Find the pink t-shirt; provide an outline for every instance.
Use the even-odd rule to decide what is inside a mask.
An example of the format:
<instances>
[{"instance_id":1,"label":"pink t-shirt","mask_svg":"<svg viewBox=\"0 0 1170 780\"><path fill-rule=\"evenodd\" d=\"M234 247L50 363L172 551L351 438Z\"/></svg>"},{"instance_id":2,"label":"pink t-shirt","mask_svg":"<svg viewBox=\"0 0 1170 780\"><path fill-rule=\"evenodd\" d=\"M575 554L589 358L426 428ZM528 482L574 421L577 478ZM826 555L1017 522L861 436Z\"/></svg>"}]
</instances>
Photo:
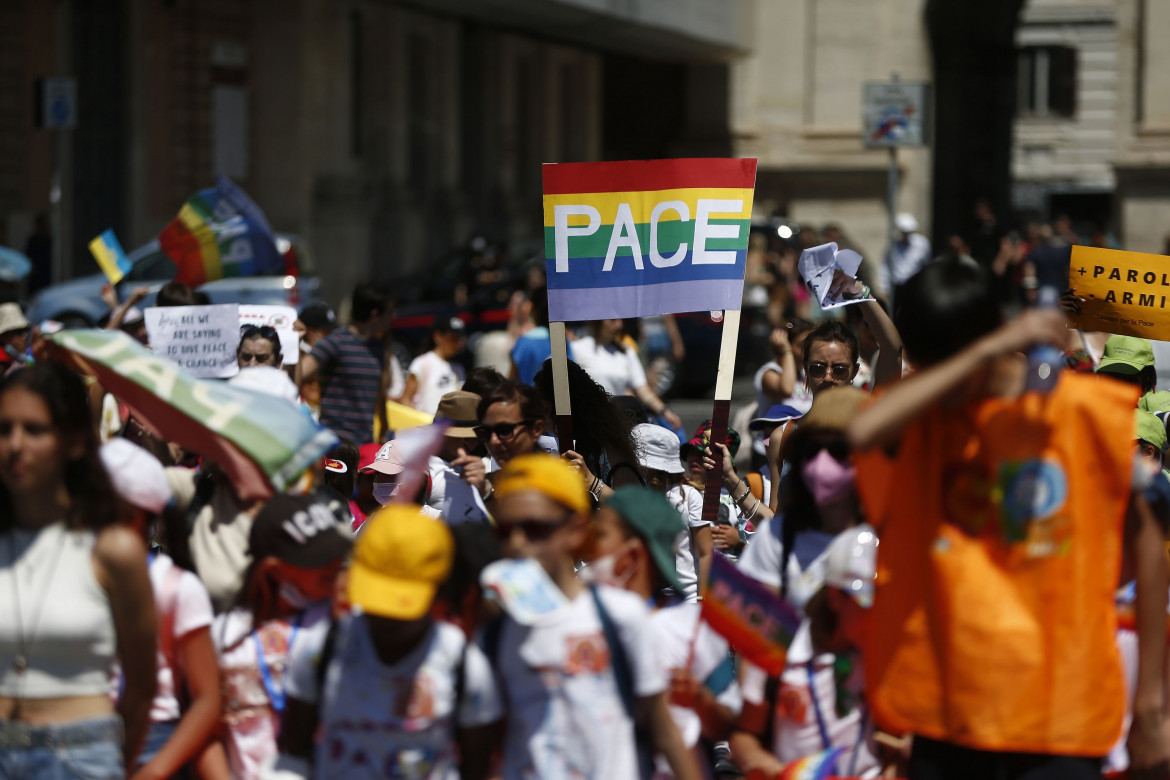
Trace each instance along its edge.
<instances>
[{"instance_id":1,"label":"pink t-shirt","mask_svg":"<svg viewBox=\"0 0 1170 780\"><path fill-rule=\"evenodd\" d=\"M169 642L160 636L157 663L157 687L150 714L151 722L165 722L179 720L181 713L180 704L177 698L174 667L178 646L181 640L193 632L210 626L214 617L208 592L200 580L192 573L178 568L168 556L160 554L152 556L149 573L156 600L160 629L169 622L172 626L172 635ZM167 611L172 614L168 620Z\"/></svg>"}]
</instances>

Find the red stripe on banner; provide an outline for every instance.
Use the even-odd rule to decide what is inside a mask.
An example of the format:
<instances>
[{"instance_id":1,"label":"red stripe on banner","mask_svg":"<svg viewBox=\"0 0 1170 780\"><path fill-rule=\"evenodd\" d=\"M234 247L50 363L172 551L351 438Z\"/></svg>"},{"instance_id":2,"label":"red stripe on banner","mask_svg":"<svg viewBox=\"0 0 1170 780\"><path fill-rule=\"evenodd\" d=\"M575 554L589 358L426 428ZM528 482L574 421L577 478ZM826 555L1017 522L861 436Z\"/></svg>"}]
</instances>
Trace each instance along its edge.
<instances>
[{"instance_id":1,"label":"red stripe on banner","mask_svg":"<svg viewBox=\"0 0 1170 780\"><path fill-rule=\"evenodd\" d=\"M176 265L176 281L195 288L206 281L206 270L198 239L183 223L180 218L175 218L159 233L159 243L162 250Z\"/></svg>"},{"instance_id":2,"label":"red stripe on banner","mask_svg":"<svg viewBox=\"0 0 1170 780\"><path fill-rule=\"evenodd\" d=\"M649 191L682 188L727 188L754 189L757 163L754 159L693 158L689 159L653 160L614 162L545 164L542 168L544 195L605 192Z\"/></svg>"}]
</instances>

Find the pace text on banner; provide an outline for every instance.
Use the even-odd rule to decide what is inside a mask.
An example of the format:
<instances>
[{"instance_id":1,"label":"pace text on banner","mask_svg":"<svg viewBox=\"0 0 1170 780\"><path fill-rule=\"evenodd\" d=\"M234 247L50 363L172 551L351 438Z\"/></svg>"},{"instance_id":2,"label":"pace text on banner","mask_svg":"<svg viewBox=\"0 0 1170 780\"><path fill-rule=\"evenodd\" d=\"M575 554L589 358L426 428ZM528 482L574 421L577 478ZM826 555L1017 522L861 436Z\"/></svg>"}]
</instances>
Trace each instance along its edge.
<instances>
[{"instance_id":1,"label":"pace text on banner","mask_svg":"<svg viewBox=\"0 0 1170 780\"><path fill-rule=\"evenodd\" d=\"M757 162L753 159L678 159L622 162L546 164L543 169L546 260L550 318L554 321L578 321L740 308Z\"/></svg>"},{"instance_id":2,"label":"pace text on banner","mask_svg":"<svg viewBox=\"0 0 1170 780\"><path fill-rule=\"evenodd\" d=\"M1166 256L1079 246L1072 247L1070 263L1070 286L1082 300L1081 313L1070 318L1079 329L1134 336L1159 341L1170 341L1170 257Z\"/></svg>"}]
</instances>

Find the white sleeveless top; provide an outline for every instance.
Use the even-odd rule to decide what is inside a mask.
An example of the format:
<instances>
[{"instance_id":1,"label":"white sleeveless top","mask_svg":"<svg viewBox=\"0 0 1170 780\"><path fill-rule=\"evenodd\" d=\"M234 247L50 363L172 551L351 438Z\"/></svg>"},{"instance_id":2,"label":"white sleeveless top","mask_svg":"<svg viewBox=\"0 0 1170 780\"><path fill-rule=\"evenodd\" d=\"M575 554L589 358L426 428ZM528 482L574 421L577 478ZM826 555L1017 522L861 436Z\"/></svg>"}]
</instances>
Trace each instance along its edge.
<instances>
[{"instance_id":1,"label":"white sleeveless top","mask_svg":"<svg viewBox=\"0 0 1170 780\"><path fill-rule=\"evenodd\" d=\"M46 698L109 694L111 685L111 667L116 648L116 634L108 594L97 582L92 559L95 536L92 531L68 531L60 521L37 531L16 529L0 535L0 696L27 698ZM23 652L28 667L22 675L16 672L16 657Z\"/></svg>"}]
</instances>

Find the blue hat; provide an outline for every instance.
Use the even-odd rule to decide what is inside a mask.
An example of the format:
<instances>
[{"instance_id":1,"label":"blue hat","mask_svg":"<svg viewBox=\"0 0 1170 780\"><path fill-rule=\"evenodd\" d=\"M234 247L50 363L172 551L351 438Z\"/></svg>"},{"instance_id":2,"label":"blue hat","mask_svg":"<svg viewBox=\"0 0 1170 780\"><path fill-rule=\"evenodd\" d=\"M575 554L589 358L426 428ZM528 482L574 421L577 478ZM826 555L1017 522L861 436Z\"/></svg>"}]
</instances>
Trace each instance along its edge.
<instances>
[{"instance_id":1,"label":"blue hat","mask_svg":"<svg viewBox=\"0 0 1170 780\"><path fill-rule=\"evenodd\" d=\"M776 425L791 420L800 418L803 414L793 407L785 404L774 404L764 413L752 419L749 424L749 431L757 431L761 429L766 425Z\"/></svg>"}]
</instances>

